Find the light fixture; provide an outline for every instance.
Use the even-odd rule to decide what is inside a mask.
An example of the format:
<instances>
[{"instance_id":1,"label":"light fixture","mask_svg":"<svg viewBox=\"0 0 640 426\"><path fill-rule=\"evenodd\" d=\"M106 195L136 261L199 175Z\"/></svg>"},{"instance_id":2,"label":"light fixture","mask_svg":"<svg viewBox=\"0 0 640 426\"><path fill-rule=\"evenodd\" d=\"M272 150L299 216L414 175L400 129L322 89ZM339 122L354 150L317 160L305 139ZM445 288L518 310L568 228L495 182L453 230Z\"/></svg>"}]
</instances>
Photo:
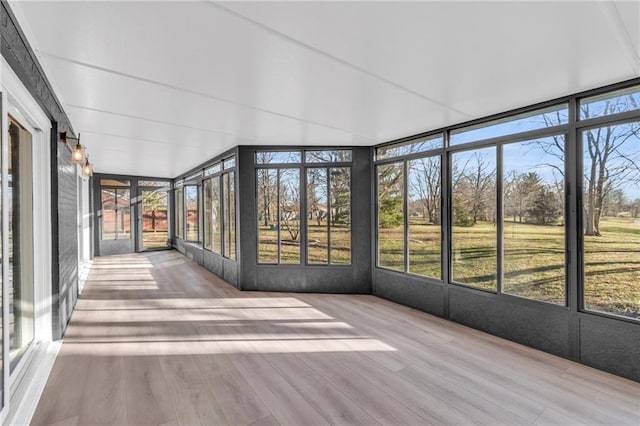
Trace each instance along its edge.
<instances>
[{"instance_id":1,"label":"light fixture","mask_svg":"<svg viewBox=\"0 0 640 426\"><path fill-rule=\"evenodd\" d=\"M82 175L85 177L89 177L93 176L93 167L91 163L89 161L88 154L82 168Z\"/></svg>"},{"instance_id":2,"label":"light fixture","mask_svg":"<svg viewBox=\"0 0 640 426\"><path fill-rule=\"evenodd\" d=\"M85 149L80 143L80 134L78 134L78 138L74 138L69 136L67 136L67 132L61 132L60 137L63 143L67 144L67 145L71 150L71 159L72 163L77 164L83 164L85 160ZM67 140L73 140L77 141L76 145L72 148L68 143Z\"/></svg>"}]
</instances>

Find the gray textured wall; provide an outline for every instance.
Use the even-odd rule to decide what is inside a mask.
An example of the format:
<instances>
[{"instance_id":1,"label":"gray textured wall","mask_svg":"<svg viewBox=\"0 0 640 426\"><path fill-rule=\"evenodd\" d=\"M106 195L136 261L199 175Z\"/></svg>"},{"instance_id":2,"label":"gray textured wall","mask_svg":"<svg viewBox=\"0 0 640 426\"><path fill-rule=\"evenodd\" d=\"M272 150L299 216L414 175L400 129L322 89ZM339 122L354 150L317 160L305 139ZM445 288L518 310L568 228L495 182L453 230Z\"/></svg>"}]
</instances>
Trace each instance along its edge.
<instances>
[{"instance_id":1,"label":"gray textured wall","mask_svg":"<svg viewBox=\"0 0 640 426\"><path fill-rule=\"evenodd\" d=\"M55 95L26 38L17 24L15 17L6 2L1 2L0 7L0 42L2 55L39 105L52 122L51 137L52 237L52 314L53 320L52 329L54 340L62 337L76 301L78 289L78 270L76 218L77 214L77 180L75 174L75 166L70 163L68 150L58 139L58 132L63 131L73 132L69 119Z\"/></svg>"}]
</instances>

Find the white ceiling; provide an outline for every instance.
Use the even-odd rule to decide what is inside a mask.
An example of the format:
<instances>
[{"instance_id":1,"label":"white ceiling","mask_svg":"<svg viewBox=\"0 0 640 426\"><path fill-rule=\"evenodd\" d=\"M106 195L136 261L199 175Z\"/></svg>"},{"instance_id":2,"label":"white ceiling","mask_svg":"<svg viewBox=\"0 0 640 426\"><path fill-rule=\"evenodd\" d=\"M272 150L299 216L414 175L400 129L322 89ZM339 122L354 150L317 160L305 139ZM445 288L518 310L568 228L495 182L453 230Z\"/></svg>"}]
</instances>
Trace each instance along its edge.
<instances>
[{"instance_id":1,"label":"white ceiling","mask_svg":"<svg viewBox=\"0 0 640 426\"><path fill-rule=\"evenodd\" d=\"M94 163L97 172L173 177L238 144L370 145L640 76L640 10L638 2L361 2L139 2L12 2L10 3Z\"/></svg>"}]
</instances>

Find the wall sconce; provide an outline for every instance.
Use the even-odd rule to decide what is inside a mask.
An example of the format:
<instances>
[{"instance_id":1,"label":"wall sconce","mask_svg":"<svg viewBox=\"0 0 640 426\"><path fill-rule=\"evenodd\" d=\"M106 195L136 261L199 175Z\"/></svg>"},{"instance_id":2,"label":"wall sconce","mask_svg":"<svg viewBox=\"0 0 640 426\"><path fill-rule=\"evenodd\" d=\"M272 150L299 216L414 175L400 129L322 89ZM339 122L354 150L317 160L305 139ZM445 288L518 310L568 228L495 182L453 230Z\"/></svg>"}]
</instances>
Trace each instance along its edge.
<instances>
[{"instance_id":1,"label":"wall sconce","mask_svg":"<svg viewBox=\"0 0 640 426\"><path fill-rule=\"evenodd\" d=\"M78 138L67 136L67 132L61 132L60 135L61 142L65 144L69 148L71 152L71 159L72 163L76 164L81 165L82 169L82 176L87 177L93 176L93 167L89 160L88 153L87 155L85 147L80 144L80 134L78 134ZM76 142L74 147L69 146L68 140L75 140Z\"/></svg>"},{"instance_id":2,"label":"wall sconce","mask_svg":"<svg viewBox=\"0 0 640 426\"><path fill-rule=\"evenodd\" d=\"M92 165L89 161L88 154L87 156L84 163L84 164L82 168L82 175L85 177L89 177L93 176L93 169Z\"/></svg>"},{"instance_id":3,"label":"wall sconce","mask_svg":"<svg viewBox=\"0 0 640 426\"><path fill-rule=\"evenodd\" d=\"M71 150L71 161L75 164L83 164L85 161L85 149L80 143L80 134L78 134L78 138L74 138L69 136L67 136L67 132L61 132L60 135L62 142L66 144ZM76 145L72 148L68 143L67 140L73 140L77 141Z\"/></svg>"}]
</instances>

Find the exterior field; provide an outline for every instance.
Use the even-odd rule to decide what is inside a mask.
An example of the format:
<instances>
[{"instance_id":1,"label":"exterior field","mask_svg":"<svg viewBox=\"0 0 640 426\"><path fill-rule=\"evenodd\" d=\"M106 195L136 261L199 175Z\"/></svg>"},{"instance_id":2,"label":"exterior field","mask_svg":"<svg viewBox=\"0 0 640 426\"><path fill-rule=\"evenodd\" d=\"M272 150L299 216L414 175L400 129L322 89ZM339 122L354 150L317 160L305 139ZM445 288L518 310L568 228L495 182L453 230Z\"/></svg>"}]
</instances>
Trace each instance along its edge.
<instances>
[{"instance_id":1,"label":"exterior field","mask_svg":"<svg viewBox=\"0 0 640 426\"><path fill-rule=\"evenodd\" d=\"M640 219L626 218L602 218L601 223L601 236L584 238L584 254L585 308L636 318L640 316ZM504 221L504 269L503 292L519 296L563 305L565 301L565 250L564 227L555 225L536 225ZM452 264L453 280L459 283L482 288L495 290L497 285L497 229L493 223L481 222L469 227L453 226L452 246L453 260ZM440 226L420 223L412 219L409 229L409 272L440 279ZM380 228L378 263L383 268L404 270L402 227L390 228Z\"/></svg>"}]
</instances>

